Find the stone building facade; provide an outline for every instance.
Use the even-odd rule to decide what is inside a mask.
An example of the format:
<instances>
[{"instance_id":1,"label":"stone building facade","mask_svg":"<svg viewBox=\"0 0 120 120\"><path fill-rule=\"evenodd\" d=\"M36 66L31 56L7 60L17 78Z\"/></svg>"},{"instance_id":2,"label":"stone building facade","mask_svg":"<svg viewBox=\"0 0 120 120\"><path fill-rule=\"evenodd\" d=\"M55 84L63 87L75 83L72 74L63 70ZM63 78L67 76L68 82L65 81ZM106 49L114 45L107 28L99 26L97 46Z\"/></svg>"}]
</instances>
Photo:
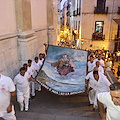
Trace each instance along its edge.
<instances>
[{"instance_id":1,"label":"stone building facade","mask_svg":"<svg viewBox=\"0 0 120 120\"><path fill-rule=\"evenodd\" d=\"M85 49L101 49L103 48L107 50L113 51L115 47L115 39L118 32L119 24L114 20L116 20L120 19L120 15L119 11L120 7L120 0L69 0L69 4L68 2L69 7L68 7L70 12L68 18L70 19L70 23L71 29L76 30L78 31L79 37L79 44L80 48ZM84 44L81 44L81 39L84 40Z\"/></svg>"},{"instance_id":2,"label":"stone building facade","mask_svg":"<svg viewBox=\"0 0 120 120\"><path fill-rule=\"evenodd\" d=\"M18 73L19 69L23 64L24 63L26 63L28 59L32 59L41 52L44 53L45 51L44 43L55 45L56 45L57 41L56 39L57 37L57 14L58 0L8 0L0 0L0 17L1 15L0 24L0 59L0 73L10 76L12 78Z\"/></svg>"}]
</instances>

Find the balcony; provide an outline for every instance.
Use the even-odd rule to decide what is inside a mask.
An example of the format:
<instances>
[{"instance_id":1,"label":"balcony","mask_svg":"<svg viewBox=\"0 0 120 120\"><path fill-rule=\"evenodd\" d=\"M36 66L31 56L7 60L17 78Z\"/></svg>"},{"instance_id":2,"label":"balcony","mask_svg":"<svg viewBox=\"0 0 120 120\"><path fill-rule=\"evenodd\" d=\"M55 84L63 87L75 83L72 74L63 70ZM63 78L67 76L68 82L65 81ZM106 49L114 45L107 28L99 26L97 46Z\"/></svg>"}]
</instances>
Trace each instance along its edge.
<instances>
[{"instance_id":1,"label":"balcony","mask_svg":"<svg viewBox=\"0 0 120 120\"><path fill-rule=\"evenodd\" d=\"M120 14L120 7L118 7L118 12L116 13Z\"/></svg>"},{"instance_id":2,"label":"balcony","mask_svg":"<svg viewBox=\"0 0 120 120\"><path fill-rule=\"evenodd\" d=\"M77 10L74 10L73 12L73 16L77 16Z\"/></svg>"},{"instance_id":3,"label":"balcony","mask_svg":"<svg viewBox=\"0 0 120 120\"><path fill-rule=\"evenodd\" d=\"M108 14L108 7L103 8L101 7L102 8L95 7L94 10L94 14Z\"/></svg>"},{"instance_id":4,"label":"balcony","mask_svg":"<svg viewBox=\"0 0 120 120\"><path fill-rule=\"evenodd\" d=\"M97 33L93 33L92 36L92 40L105 40L105 35L102 34L104 33L100 33L96 32Z\"/></svg>"}]
</instances>

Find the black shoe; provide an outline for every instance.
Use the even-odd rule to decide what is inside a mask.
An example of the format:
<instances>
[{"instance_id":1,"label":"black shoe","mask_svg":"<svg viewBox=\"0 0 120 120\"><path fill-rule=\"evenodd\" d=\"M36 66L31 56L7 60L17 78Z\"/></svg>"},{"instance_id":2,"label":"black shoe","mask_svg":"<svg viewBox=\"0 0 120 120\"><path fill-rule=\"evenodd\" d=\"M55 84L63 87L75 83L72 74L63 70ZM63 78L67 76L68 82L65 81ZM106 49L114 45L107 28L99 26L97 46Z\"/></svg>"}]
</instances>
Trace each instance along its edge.
<instances>
[{"instance_id":1,"label":"black shoe","mask_svg":"<svg viewBox=\"0 0 120 120\"><path fill-rule=\"evenodd\" d=\"M31 96L30 100L31 99L32 101L35 97L36 96Z\"/></svg>"},{"instance_id":2,"label":"black shoe","mask_svg":"<svg viewBox=\"0 0 120 120\"><path fill-rule=\"evenodd\" d=\"M94 104L90 104L89 102L89 106L92 106Z\"/></svg>"}]
</instances>

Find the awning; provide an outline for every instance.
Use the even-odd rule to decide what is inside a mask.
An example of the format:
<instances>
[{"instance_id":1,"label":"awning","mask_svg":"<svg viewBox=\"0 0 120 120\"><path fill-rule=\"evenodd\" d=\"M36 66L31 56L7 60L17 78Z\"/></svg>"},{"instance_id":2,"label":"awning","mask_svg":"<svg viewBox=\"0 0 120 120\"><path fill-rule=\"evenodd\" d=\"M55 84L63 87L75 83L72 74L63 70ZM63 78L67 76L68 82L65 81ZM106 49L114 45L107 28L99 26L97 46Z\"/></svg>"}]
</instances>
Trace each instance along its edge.
<instances>
[{"instance_id":1,"label":"awning","mask_svg":"<svg viewBox=\"0 0 120 120\"><path fill-rule=\"evenodd\" d=\"M120 26L120 19L113 19L116 23Z\"/></svg>"}]
</instances>

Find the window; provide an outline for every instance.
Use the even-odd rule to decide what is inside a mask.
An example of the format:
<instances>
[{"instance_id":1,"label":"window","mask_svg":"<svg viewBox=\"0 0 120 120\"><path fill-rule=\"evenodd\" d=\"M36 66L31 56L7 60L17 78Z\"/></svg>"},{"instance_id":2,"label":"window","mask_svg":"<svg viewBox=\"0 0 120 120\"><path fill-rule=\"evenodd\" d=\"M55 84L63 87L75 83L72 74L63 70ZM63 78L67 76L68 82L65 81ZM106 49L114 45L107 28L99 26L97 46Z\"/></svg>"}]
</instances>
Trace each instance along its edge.
<instances>
[{"instance_id":1,"label":"window","mask_svg":"<svg viewBox=\"0 0 120 120\"><path fill-rule=\"evenodd\" d=\"M104 22L102 21L96 21L95 24L95 31L92 35L92 39L95 40L104 40L105 39L105 35L103 35L103 28Z\"/></svg>"},{"instance_id":2,"label":"window","mask_svg":"<svg viewBox=\"0 0 120 120\"><path fill-rule=\"evenodd\" d=\"M102 33L103 33L103 28L104 22L102 21L96 21L95 24L95 32Z\"/></svg>"},{"instance_id":3,"label":"window","mask_svg":"<svg viewBox=\"0 0 120 120\"><path fill-rule=\"evenodd\" d=\"M106 0L97 0L97 7L101 9L104 9L105 7Z\"/></svg>"}]
</instances>

